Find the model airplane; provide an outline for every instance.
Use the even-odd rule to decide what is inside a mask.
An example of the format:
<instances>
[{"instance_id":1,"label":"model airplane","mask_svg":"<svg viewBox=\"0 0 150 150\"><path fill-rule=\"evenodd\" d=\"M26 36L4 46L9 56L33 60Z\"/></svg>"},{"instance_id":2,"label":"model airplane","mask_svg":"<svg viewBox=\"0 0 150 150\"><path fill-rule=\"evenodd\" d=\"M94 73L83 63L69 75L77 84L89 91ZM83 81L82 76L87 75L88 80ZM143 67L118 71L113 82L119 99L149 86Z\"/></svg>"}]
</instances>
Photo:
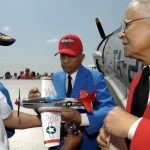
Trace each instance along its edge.
<instances>
[{"instance_id":1,"label":"model airplane","mask_svg":"<svg viewBox=\"0 0 150 150\"><path fill-rule=\"evenodd\" d=\"M72 98L58 97L52 82L50 79L45 79L43 80L42 81L42 98L27 98L20 100L20 89L19 92L19 96L15 103L18 105L18 117L19 115L20 106L33 109L41 115L42 127L43 127L44 143L46 147L51 147L59 145L60 140L61 126L61 110L65 107L73 108L78 110L82 112L92 112L93 110L92 102L95 100L95 95L96 97L95 91L88 93L86 91L82 90L80 92L80 97L78 98ZM63 124L65 128L65 130L72 129L74 135L79 133L77 131L78 129L74 122L64 122Z\"/></svg>"},{"instance_id":2,"label":"model airplane","mask_svg":"<svg viewBox=\"0 0 150 150\"><path fill-rule=\"evenodd\" d=\"M20 106L28 108L33 108L46 106L51 107L74 107L72 108L76 107L78 109L86 109L87 112L92 112L93 110L92 102L95 100L95 91L93 91L88 94L86 91L82 90L80 92L80 97L78 98L68 98L60 97L56 95L57 96L49 96L41 98L25 98L21 100L16 99L16 105L17 103L18 107Z\"/></svg>"},{"instance_id":3,"label":"model airplane","mask_svg":"<svg viewBox=\"0 0 150 150\"><path fill-rule=\"evenodd\" d=\"M96 51L93 52L94 61L99 71L104 73L105 75L106 82L107 82L114 97L114 99L117 99L117 104L121 106L126 107L126 103L128 90L130 82L131 82L134 77L141 69L143 67L141 63L135 59L127 58L124 55L124 49L122 43L122 42L118 37L120 30L121 32L121 27L120 27L109 35L105 35L104 31L100 22L98 18L96 18L96 24L99 32L102 39L99 44Z\"/></svg>"}]
</instances>

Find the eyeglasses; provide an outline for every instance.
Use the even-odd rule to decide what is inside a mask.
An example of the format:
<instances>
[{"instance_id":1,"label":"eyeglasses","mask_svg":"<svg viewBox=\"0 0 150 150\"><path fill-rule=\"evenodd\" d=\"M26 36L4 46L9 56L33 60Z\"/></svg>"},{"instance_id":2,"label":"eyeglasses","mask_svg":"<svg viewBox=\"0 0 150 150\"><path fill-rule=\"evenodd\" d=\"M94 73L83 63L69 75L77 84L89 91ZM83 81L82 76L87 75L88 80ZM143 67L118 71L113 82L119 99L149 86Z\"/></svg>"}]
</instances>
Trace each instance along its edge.
<instances>
[{"instance_id":1,"label":"eyeglasses","mask_svg":"<svg viewBox=\"0 0 150 150\"><path fill-rule=\"evenodd\" d=\"M122 26L121 31L124 32L125 32L125 31L129 26L130 24L136 21L147 19L149 19L150 17L143 17L145 18L140 18L132 20L124 21L122 22Z\"/></svg>"}]
</instances>

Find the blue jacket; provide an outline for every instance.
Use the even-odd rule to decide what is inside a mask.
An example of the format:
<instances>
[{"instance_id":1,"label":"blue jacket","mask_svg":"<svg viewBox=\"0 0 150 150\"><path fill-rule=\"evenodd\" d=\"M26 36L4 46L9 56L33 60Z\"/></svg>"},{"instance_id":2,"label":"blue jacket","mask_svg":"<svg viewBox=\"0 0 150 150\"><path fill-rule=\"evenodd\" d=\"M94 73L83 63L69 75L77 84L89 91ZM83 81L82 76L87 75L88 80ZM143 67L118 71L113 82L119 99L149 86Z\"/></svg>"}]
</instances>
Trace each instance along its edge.
<instances>
[{"instance_id":1,"label":"blue jacket","mask_svg":"<svg viewBox=\"0 0 150 150\"><path fill-rule=\"evenodd\" d=\"M0 81L0 92L2 92L2 93L6 98L8 104L13 110L12 100L11 102L10 96L8 91ZM6 130L8 138L12 137L14 135L15 131L15 129L6 128Z\"/></svg>"},{"instance_id":2,"label":"blue jacket","mask_svg":"<svg viewBox=\"0 0 150 150\"><path fill-rule=\"evenodd\" d=\"M71 97L76 98L80 97L80 90L84 90L88 92L88 93L94 90L96 91L96 100L93 102L94 112L90 113L88 111L87 115L89 120L90 126L85 128L85 131L83 131L83 140L80 147L80 150L97 150L99 149L96 141L96 136L98 135L94 134L102 127L104 118L107 114L115 105L114 101L109 91L108 90L107 86L104 81L104 75L101 73L97 71L92 71L88 69L81 65L77 73L74 85L72 91ZM58 95L64 97L66 96L66 87L65 83L66 77L66 73L63 71L56 73L53 74L52 79L54 86Z\"/></svg>"}]
</instances>

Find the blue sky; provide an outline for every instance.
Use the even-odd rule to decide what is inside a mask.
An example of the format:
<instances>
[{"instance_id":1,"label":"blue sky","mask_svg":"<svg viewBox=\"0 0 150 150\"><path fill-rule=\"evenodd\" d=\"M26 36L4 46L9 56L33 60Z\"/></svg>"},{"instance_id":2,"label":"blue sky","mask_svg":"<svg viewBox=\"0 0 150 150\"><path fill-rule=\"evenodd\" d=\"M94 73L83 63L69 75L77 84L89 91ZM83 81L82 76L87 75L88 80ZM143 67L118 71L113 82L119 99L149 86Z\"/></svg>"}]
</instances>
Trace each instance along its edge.
<instances>
[{"instance_id":1,"label":"blue sky","mask_svg":"<svg viewBox=\"0 0 150 150\"><path fill-rule=\"evenodd\" d=\"M92 52L94 51L101 40L99 33L96 26L95 19L97 17L100 19L106 34L108 34L113 31L120 26L125 11L127 7L130 0L0 0L1 7L0 12L0 32L7 34L14 37L16 41L13 46L7 47L0 47L1 56L0 61L0 77L7 71L9 71L13 74L15 72L19 73L20 70L24 70L28 66L30 69L40 73L48 72L49 74L52 72L58 71L61 69L60 65L59 56L54 56L58 46L58 42L61 37L66 34L76 34L81 38L85 52L86 57L83 63L85 65L93 64Z\"/></svg>"}]
</instances>

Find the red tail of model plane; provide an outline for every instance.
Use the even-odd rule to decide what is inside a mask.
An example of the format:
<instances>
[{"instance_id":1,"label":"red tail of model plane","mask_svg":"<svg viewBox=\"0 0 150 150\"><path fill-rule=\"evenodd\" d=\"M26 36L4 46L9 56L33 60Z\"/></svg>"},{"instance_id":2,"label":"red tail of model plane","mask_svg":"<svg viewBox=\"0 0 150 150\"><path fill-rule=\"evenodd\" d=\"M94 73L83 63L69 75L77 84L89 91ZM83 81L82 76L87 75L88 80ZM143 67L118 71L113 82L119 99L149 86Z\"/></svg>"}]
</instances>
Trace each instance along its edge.
<instances>
[{"instance_id":1,"label":"red tail of model plane","mask_svg":"<svg viewBox=\"0 0 150 150\"><path fill-rule=\"evenodd\" d=\"M96 93L97 92L93 91L89 93L88 94L85 90L81 90L80 93L80 98L76 98L76 100L83 104L88 112L93 112L93 107L92 103L95 99Z\"/></svg>"}]
</instances>

